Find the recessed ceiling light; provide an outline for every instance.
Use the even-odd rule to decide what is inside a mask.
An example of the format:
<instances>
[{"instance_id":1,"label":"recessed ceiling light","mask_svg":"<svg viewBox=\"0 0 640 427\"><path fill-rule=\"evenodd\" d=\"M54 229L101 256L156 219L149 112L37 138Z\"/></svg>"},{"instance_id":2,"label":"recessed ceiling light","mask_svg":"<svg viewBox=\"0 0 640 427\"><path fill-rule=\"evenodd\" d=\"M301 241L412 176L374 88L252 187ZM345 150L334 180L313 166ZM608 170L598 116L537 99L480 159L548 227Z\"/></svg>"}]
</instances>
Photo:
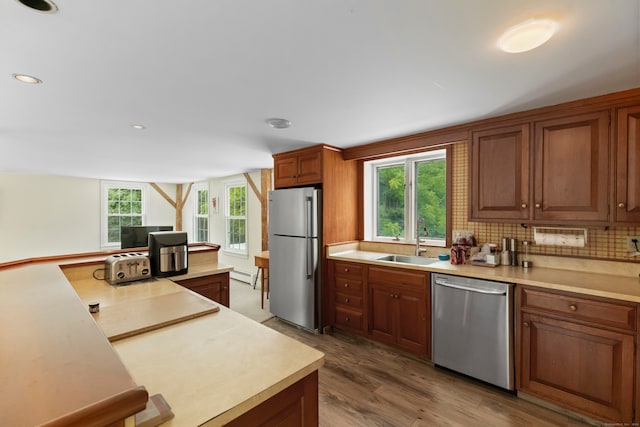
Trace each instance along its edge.
<instances>
[{"instance_id":1,"label":"recessed ceiling light","mask_svg":"<svg viewBox=\"0 0 640 427\"><path fill-rule=\"evenodd\" d=\"M33 76L28 75L24 74L13 74L12 76L17 80L25 83L34 84L39 84L43 81Z\"/></svg>"},{"instance_id":2,"label":"recessed ceiling light","mask_svg":"<svg viewBox=\"0 0 640 427\"><path fill-rule=\"evenodd\" d=\"M58 10L57 6L52 1L48 0L16 0L20 3L27 7L43 13L56 13Z\"/></svg>"},{"instance_id":3,"label":"recessed ceiling light","mask_svg":"<svg viewBox=\"0 0 640 427\"><path fill-rule=\"evenodd\" d=\"M540 46L549 40L558 28L558 23L550 19L531 19L508 29L499 39L497 43L498 47L502 50L509 53L518 53L531 50Z\"/></svg>"},{"instance_id":4,"label":"recessed ceiling light","mask_svg":"<svg viewBox=\"0 0 640 427\"><path fill-rule=\"evenodd\" d=\"M270 118L266 120L266 122L270 127L278 129L282 129L287 128L291 126L291 122L289 120L281 118Z\"/></svg>"},{"instance_id":5,"label":"recessed ceiling light","mask_svg":"<svg viewBox=\"0 0 640 427\"><path fill-rule=\"evenodd\" d=\"M142 125L137 124L133 124L132 127L133 128L139 130L147 129L146 128L146 127Z\"/></svg>"}]
</instances>

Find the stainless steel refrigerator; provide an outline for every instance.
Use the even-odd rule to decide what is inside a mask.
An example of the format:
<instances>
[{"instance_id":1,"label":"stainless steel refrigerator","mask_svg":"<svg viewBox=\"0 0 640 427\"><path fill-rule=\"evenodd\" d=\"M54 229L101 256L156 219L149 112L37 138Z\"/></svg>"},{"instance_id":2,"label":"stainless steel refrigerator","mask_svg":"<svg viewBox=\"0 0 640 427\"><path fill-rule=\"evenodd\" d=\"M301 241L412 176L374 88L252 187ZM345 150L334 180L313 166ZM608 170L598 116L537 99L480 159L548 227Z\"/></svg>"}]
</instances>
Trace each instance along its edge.
<instances>
[{"instance_id":1,"label":"stainless steel refrigerator","mask_svg":"<svg viewBox=\"0 0 640 427\"><path fill-rule=\"evenodd\" d=\"M318 330L320 312L321 278L320 250L322 225L321 220L322 205L321 190L310 187L269 191L269 261L270 311L279 318L308 330Z\"/></svg>"}]
</instances>

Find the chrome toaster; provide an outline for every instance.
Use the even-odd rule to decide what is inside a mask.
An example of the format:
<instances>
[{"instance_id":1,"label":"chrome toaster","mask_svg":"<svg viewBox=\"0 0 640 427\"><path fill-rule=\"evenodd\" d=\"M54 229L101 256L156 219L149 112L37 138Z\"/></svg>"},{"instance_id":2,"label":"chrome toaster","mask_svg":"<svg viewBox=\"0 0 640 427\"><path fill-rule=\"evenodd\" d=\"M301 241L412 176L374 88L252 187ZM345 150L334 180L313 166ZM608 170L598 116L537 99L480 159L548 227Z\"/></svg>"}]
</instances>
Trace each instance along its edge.
<instances>
[{"instance_id":1,"label":"chrome toaster","mask_svg":"<svg viewBox=\"0 0 640 427\"><path fill-rule=\"evenodd\" d=\"M151 271L149 257L141 253L135 252L133 253L125 253L112 255L106 258L105 263L105 278L109 283L113 285L149 278L151 277Z\"/></svg>"}]
</instances>

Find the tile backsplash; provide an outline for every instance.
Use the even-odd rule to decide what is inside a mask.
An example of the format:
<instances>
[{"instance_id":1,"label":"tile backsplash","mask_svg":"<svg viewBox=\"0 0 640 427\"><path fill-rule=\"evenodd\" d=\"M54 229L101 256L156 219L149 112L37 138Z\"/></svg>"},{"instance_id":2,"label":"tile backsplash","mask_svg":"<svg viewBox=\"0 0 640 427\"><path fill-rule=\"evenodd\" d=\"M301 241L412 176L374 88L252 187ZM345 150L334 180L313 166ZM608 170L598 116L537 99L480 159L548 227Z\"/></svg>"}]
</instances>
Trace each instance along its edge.
<instances>
[{"instance_id":1,"label":"tile backsplash","mask_svg":"<svg viewBox=\"0 0 640 427\"><path fill-rule=\"evenodd\" d=\"M452 206L452 230L473 230L480 245L490 242L500 244L502 237L516 238L520 241L524 240L533 241L534 239L532 227L523 228L520 224L468 222L468 142L461 142L453 145ZM607 259L640 261L640 257L628 258L626 247L626 237L632 235L636 236L640 235L640 227L625 227L611 228L607 230L603 228L587 228L587 244L583 247L576 247L532 245L530 250L531 254L583 257Z\"/></svg>"}]
</instances>

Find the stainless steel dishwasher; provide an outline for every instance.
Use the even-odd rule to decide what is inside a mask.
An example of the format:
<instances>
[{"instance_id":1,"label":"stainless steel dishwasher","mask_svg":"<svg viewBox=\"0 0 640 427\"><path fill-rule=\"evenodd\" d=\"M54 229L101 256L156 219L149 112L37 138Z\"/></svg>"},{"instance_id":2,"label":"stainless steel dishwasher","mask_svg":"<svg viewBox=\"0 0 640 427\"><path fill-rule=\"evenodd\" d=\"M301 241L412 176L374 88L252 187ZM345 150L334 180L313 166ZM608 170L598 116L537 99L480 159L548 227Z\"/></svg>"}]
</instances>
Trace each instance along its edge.
<instances>
[{"instance_id":1,"label":"stainless steel dishwasher","mask_svg":"<svg viewBox=\"0 0 640 427\"><path fill-rule=\"evenodd\" d=\"M514 331L513 308L513 284L475 279L464 277L432 273L432 359L435 364L467 375L509 390L514 390Z\"/></svg>"}]
</instances>

